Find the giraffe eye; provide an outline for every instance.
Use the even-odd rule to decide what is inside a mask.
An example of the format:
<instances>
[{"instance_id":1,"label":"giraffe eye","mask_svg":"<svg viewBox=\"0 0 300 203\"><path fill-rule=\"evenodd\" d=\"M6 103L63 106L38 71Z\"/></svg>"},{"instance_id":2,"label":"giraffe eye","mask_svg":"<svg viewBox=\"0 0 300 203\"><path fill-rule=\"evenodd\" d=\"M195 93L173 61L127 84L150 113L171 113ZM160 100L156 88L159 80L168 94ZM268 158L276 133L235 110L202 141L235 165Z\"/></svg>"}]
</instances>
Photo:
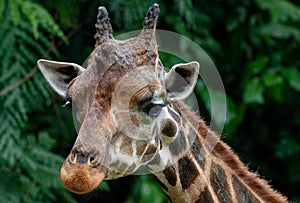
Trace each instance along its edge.
<instances>
[{"instance_id":1,"label":"giraffe eye","mask_svg":"<svg viewBox=\"0 0 300 203\"><path fill-rule=\"evenodd\" d=\"M158 104L150 103L148 105L143 108L143 112L144 112L149 115L149 116L153 118L158 116L161 111L161 109L166 105L162 104Z\"/></svg>"}]
</instances>

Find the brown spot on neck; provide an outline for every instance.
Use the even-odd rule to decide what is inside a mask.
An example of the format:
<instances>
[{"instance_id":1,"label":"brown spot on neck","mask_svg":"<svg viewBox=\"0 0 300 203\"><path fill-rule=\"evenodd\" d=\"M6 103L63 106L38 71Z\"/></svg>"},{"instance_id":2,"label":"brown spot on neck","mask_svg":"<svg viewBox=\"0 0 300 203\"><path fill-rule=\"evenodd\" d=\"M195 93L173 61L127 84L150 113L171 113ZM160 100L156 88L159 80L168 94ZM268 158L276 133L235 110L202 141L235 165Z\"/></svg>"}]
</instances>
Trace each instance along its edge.
<instances>
[{"instance_id":1,"label":"brown spot on neck","mask_svg":"<svg viewBox=\"0 0 300 203\"><path fill-rule=\"evenodd\" d=\"M199 172L195 165L191 159L187 157L182 157L184 158L179 159L178 164L179 176L181 184L183 189L188 189L190 186L198 176L199 174Z\"/></svg>"},{"instance_id":2,"label":"brown spot on neck","mask_svg":"<svg viewBox=\"0 0 300 203\"><path fill-rule=\"evenodd\" d=\"M163 173L165 176L168 182L171 186L176 186L177 178L176 171L174 167L172 166L170 166L166 168L163 172Z\"/></svg>"},{"instance_id":3,"label":"brown spot on neck","mask_svg":"<svg viewBox=\"0 0 300 203\"><path fill-rule=\"evenodd\" d=\"M214 163L212 163L210 174L210 181L213 188L215 192L218 196L218 198L220 201L221 202L228 202L228 203L232 202L232 198L230 195L229 186L227 181L225 172L223 168L219 165Z\"/></svg>"},{"instance_id":4,"label":"brown spot on neck","mask_svg":"<svg viewBox=\"0 0 300 203\"><path fill-rule=\"evenodd\" d=\"M213 200L211 195L207 187L205 187L204 191L201 192L198 200L195 201L195 203L213 203Z\"/></svg>"}]
</instances>

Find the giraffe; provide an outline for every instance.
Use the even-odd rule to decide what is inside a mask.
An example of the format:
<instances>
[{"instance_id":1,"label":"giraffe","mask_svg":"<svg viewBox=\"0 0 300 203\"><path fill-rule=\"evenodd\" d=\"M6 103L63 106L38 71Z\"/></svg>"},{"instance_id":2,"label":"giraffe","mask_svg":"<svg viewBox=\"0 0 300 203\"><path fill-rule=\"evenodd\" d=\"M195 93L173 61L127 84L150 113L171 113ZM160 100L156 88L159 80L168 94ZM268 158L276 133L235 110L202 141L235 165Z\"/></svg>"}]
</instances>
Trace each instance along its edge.
<instances>
[{"instance_id":1,"label":"giraffe","mask_svg":"<svg viewBox=\"0 0 300 203\"><path fill-rule=\"evenodd\" d=\"M155 31L159 10L158 4L153 4L149 9L143 23L143 28L138 36L122 41L114 39L107 11L104 7L99 7L98 11L95 36L96 42L94 51L90 55L86 69L74 63L59 62L40 59L37 63L40 70L51 87L72 106L73 113L79 124L79 130L77 138L69 155L62 165L60 173L61 179L67 189L75 193L82 194L92 191L104 180L110 180L136 173L143 167L150 171L158 180L163 190L173 203L191 202L197 203L210 202L288 202L287 198L271 188L266 181L260 178L256 173L250 172L228 145L221 141L219 136L206 125L204 121L197 115L182 101L192 93L199 70L199 63L194 61L187 63L176 64L167 73L164 69L158 54L158 47L155 36Z\"/></svg>"}]
</instances>

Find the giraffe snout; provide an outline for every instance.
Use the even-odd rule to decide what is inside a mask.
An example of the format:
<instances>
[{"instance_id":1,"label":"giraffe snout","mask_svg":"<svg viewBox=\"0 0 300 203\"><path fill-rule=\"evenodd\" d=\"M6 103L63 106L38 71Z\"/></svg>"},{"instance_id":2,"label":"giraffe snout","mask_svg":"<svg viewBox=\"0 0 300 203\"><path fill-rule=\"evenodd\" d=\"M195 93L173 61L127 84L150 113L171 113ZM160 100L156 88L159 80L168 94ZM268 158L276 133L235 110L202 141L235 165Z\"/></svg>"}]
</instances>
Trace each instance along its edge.
<instances>
[{"instance_id":1,"label":"giraffe snout","mask_svg":"<svg viewBox=\"0 0 300 203\"><path fill-rule=\"evenodd\" d=\"M84 153L74 150L72 150L69 157L65 161L62 166L60 173L62 181L66 188L75 193L80 194L88 193L94 189L102 182L106 175L107 169L100 164L98 160L97 156L93 156L88 153Z\"/></svg>"}]
</instances>

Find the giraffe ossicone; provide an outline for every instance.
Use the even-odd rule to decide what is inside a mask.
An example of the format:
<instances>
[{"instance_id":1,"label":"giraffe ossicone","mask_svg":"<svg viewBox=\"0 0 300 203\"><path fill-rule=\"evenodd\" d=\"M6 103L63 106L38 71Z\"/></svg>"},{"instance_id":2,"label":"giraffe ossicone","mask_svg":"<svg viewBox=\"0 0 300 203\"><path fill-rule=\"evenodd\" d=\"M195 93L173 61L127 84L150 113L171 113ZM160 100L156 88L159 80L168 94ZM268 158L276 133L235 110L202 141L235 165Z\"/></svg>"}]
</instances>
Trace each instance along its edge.
<instances>
[{"instance_id":1,"label":"giraffe ossicone","mask_svg":"<svg viewBox=\"0 0 300 203\"><path fill-rule=\"evenodd\" d=\"M270 188L265 181L258 178L256 174L249 172L227 145L220 141L218 136L206 126L203 120L192 112L182 101L191 94L196 83L200 67L198 62L194 61L187 63L176 64L166 73L159 58L155 32L156 25L160 7L155 3L149 9L143 23L143 28L138 36L123 41L117 40L113 37L107 10L103 7L98 8L95 39L96 45L88 60L86 69L76 64L51 61L42 59L38 61L38 67L52 88L72 105L73 115L79 123L78 135L74 145L69 155L63 163L60 174L64 185L73 192L81 194L89 192L96 188L104 179L109 180L135 173L143 166L156 176L161 183L162 188L173 202L276 202L286 202L285 198Z\"/></svg>"}]
</instances>

